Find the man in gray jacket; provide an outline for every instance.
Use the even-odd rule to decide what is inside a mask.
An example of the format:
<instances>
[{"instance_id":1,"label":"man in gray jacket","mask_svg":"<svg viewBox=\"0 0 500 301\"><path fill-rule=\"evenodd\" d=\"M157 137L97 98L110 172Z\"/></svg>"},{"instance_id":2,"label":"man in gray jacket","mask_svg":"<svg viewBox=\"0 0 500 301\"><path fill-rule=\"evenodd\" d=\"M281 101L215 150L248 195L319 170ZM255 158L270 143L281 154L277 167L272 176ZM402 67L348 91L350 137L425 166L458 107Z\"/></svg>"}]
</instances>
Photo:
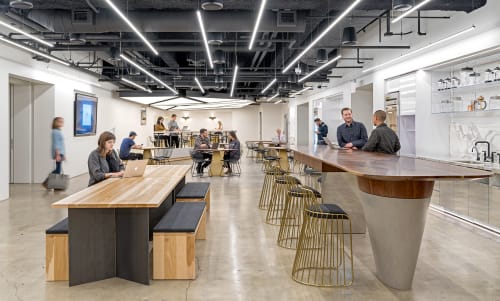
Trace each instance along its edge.
<instances>
[{"instance_id":1,"label":"man in gray jacket","mask_svg":"<svg viewBox=\"0 0 500 301\"><path fill-rule=\"evenodd\" d=\"M399 151L401 147L399 139L395 132L391 129L385 124L386 114L383 110L379 110L374 113L373 118L373 124L377 127L372 132L367 142L362 149L364 151L385 153L388 154L395 154Z\"/></svg>"}]
</instances>

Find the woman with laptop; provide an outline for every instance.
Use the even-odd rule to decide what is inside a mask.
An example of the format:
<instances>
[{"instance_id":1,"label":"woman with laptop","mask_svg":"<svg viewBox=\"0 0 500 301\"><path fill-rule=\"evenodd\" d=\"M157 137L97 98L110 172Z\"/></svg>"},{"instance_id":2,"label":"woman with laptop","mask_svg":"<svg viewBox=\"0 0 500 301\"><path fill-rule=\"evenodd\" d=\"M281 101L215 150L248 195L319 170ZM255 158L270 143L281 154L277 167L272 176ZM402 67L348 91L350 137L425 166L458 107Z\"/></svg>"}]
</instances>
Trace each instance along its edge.
<instances>
[{"instance_id":1,"label":"woman with laptop","mask_svg":"<svg viewBox=\"0 0 500 301\"><path fill-rule=\"evenodd\" d=\"M124 167L119 157L114 149L113 149L116 138L113 133L106 131L99 136L98 143L98 147L89 154L88 163L88 168L90 177L89 182L89 187L108 178L115 177L120 177L124 175Z\"/></svg>"}]
</instances>

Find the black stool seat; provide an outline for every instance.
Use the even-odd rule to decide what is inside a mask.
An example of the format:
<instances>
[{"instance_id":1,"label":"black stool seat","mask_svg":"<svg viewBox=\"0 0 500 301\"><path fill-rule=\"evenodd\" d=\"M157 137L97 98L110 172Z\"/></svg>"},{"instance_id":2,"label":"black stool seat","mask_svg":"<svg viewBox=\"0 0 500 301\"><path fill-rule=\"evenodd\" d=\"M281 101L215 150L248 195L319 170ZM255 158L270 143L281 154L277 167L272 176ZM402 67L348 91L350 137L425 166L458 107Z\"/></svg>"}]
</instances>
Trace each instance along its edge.
<instances>
[{"instance_id":1,"label":"black stool seat","mask_svg":"<svg viewBox=\"0 0 500 301\"><path fill-rule=\"evenodd\" d=\"M286 174L286 172L282 170L269 170L265 171L266 175L275 175L282 176Z\"/></svg>"},{"instance_id":2,"label":"black stool seat","mask_svg":"<svg viewBox=\"0 0 500 301\"><path fill-rule=\"evenodd\" d=\"M316 205L312 205L308 207L308 211L306 211L308 215L316 218L339 219L349 219L348 214L341 208L338 205L334 204L318 204Z\"/></svg>"},{"instance_id":3,"label":"black stool seat","mask_svg":"<svg viewBox=\"0 0 500 301\"><path fill-rule=\"evenodd\" d=\"M154 228L154 232L195 232L200 219L204 211L205 206L204 202L180 202L174 204L170 209L163 217Z\"/></svg>"},{"instance_id":4,"label":"black stool seat","mask_svg":"<svg viewBox=\"0 0 500 301\"><path fill-rule=\"evenodd\" d=\"M275 183L280 184L287 184L287 179L283 176L279 176L275 178ZM301 184L300 180L296 178L293 178L293 184Z\"/></svg>"},{"instance_id":5,"label":"black stool seat","mask_svg":"<svg viewBox=\"0 0 500 301\"><path fill-rule=\"evenodd\" d=\"M46 230L46 234L68 234L69 230L68 222L68 218L67 217L65 218Z\"/></svg>"},{"instance_id":6,"label":"black stool seat","mask_svg":"<svg viewBox=\"0 0 500 301\"><path fill-rule=\"evenodd\" d=\"M210 183L202 182L189 182L184 185L180 191L176 194L176 198L204 198L206 195L209 189L210 185Z\"/></svg>"},{"instance_id":7,"label":"black stool seat","mask_svg":"<svg viewBox=\"0 0 500 301\"><path fill-rule=\"evenodd\" d=\"M305 187L294 187L290 190L289 191L291 195L297 197L301 197L305 194L306 190L306 189L312 191L314 194L316 198L321 198L322 196L320 192L308 186L303 186Z\"/></svg>"},{"instance_id":8,"label":"black stool seat","mask_svg":"<svg viewBox=\"0 0 500 301\"><path fill-rule=\"evenodd\" d=\"M279 160L279 157L273 156L267 156L263 158L266 160L272 161Z\"/></svg>"}]
</instances>

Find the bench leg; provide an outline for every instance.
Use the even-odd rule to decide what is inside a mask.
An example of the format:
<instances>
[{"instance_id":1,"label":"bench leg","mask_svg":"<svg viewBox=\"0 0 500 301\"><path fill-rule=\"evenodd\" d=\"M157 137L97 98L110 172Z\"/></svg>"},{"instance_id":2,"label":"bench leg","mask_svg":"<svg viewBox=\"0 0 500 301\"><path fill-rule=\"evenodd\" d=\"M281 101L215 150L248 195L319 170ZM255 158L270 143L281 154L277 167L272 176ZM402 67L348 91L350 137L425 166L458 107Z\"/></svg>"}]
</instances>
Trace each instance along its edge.
<instances>
[{"instance_id":1,"label":"bench leg","mask_svg":"<svg viewBox=\"0 0 500 301\"><path fill-rule=\"evenodd\" d=\"M68 234L46 234L46 281L65 281L69 280L69 272L68 239Z\"/></svg>"},{"instance_id":2,"label":"bench leg","mask_svg":"<svg viewBox=\"0 0 500 301\"><path fill-rule=\"evenodd\" d=\"M196 279L195 251L195 233L153 233L153 279Z\"/></svg>"}]
</instances>

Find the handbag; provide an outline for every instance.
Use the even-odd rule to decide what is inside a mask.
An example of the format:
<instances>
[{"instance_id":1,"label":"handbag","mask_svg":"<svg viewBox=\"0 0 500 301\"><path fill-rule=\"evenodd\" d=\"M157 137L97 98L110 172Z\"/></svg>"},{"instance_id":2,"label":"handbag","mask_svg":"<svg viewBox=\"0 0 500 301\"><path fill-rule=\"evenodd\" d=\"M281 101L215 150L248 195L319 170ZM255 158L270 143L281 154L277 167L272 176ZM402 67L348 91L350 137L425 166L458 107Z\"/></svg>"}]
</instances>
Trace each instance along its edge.
<instances>
[{"instance_id":1,"label":"handbag","mask_svg":"<svg viewBox=\"0 0 500 301\"><path fill-rule=\"evenodd\" d=\"M47 178L47 187L48 189L61 190L65 190L68 188L69 182L69 176L63 173L60 174L50 173Z\"/></svg>"}]
</instances>

